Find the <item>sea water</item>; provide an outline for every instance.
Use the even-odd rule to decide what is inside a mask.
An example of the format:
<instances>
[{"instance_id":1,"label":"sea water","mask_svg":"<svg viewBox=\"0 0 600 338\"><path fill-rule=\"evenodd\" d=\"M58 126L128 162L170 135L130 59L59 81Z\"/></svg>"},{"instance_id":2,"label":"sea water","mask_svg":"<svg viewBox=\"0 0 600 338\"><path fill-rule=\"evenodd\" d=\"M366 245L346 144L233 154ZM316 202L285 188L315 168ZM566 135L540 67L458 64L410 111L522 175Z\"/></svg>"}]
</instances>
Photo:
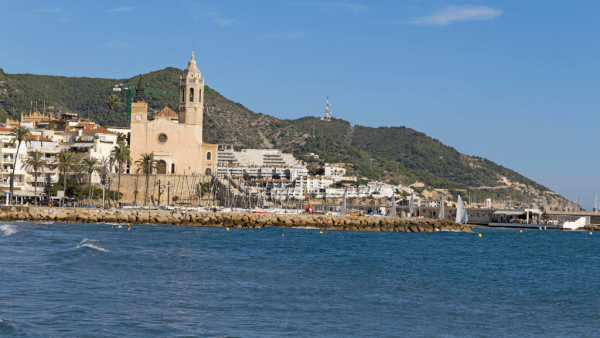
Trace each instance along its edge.
<instances>
[{"instance_id":1,"label":"sea water","mask_svg":"<svg viewBox=\"0 0 600 338\"><path fill-rule=\"evenodd\" d=\"M0 224L0 337L274 337L289 336L312 337L451 337L598 336L600 331L599 279L600 275L600 233L526 230L474 229L482 234L443 232L424 234L350 232L271 228L249 230L199 227L133 225L130 231L107 224L82 224L13 222Z\"/></svg>"}]
</instances>

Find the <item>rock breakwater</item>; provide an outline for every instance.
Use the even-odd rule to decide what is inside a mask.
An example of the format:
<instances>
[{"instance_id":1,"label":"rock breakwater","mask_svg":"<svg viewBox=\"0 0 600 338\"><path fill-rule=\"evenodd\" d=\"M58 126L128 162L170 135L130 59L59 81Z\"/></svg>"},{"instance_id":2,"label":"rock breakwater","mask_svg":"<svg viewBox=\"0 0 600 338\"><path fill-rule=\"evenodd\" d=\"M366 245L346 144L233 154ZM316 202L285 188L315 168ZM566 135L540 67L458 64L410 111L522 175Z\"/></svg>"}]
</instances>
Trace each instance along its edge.
<instances>
[{"instance_id":1,"label":"rock breakwater","mask_svg":"<svg viewBox=\"0 0 600 338\"><path fill-rule=\"evenodd\" d=\"M419 218L379 217L357 216L295 215L289 214L231 213L192 211L183 212L166 210L112 209L103 210L99 209L72 208L24 207L1 207L0 212L0 221L45 221L79 223L97 223L166 224L179 225L240 228L285 227L305 227L325 230L354 231L428 233L439 231L450 231L471 232L471 227L446 220Z\"/></svg>"}]
</instances>

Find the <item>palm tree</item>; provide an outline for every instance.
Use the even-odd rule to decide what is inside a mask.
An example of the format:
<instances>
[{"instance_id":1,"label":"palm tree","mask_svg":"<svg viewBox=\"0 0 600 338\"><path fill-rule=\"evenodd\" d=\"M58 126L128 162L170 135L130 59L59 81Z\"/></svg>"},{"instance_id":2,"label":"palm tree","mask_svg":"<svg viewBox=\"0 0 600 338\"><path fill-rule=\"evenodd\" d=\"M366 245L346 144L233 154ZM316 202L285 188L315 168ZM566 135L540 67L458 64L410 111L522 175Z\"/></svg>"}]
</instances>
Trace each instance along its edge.
<instances>
[{"instance_id":1,"label":"palm tree","mask_svg":"<svg viewBox=\"0 0 600 338\"><path fill-rule=\"evenodd\" d=\"M13 129L13 138L11 142L14 148L14 143L18 143L17 149L14 155L14 159L13 168L10 178L10 197L14 196L14 176L16 165L17 160L19 155L20 144L24 141L26 144L30 142L29 137L31 135L29 129L19 126L18 126Z\"/></svg>"},{"instance_id":2,"label":"palm tree","mask_svg":"<svg viewBox=\"0 0 600 338\"><path fill-rule=\"evenodd\" d=\"M124 144L127 138L127 136L125 134L121 133L117 133L117 144L122 144L122 143Z\"/></svg>"},{"instance_id":3,"label":"palm tree","mask_svg":"<svg viewBox=\"0 0 600 338\"><path fill-rule=\"evenodd\" d=\"M99 162L98 159L94 158L85 158L83 161L81 169L86 172L89 176L89 203L91 206L92 192L92 188L91 181L92 175L94 172L99 173L101 173L100 169L98 166Z\"/></svg>"},{"instance_id":4,"label":"palm tree","mask_svg":"<svg viewBox=\"0 0 600 338\"><path fill-rule=\"evenodd\" d=\"M25 168L27 170L33 170L35 179L34 188L34 195L35 205L38 206L37 199L37 183L38 171L41 170L43 171L43 168L49 164L43 159L43 154L38 151L32 151L34 152L29 152L27 158L23 163L22 168Z\"/></svg>"},{"instance_id":5,"label":"palm tree","mask_svg":"<svg viewBox=\"0 0 600 338\"><path fill-rule=\"evenodd\" d=\"M117 203L119 202L120 194L120 188L121 174L123 170L124 165L130 165L132 161L130 154L130 148L124 143L120 143L116 146L115 146L111 152L111 161L118 163L119 167L118 178L118 186Z\"/></svg>"},{"instance_id":6,"label":"palm tree","mask_svg":"<svg viewBox=\"0 0 600 338\"><path fill-rule=\"evenodd\" d=\"M58 163L57 163L59 170L63 172L63 184L64 192L62 200L62 206L64 206L64 200L66 193L67 188L66 187L66 173L67 169L71 169L75 171L78 171L76 166L74 156L76 154L69 149L63 149L58 155Z\"/></svg>"},{"instance_id":7,"label":"palm tree","mask_svg":"<svg viewBox=\"0 0 600 338\"><path fill-rule=\"evenodd\" d=\"M105 128L107 125L107 121L111 111L112 110L114 106L118 106L122 104L121 103L119 97L113 94L112 94L108 96L108 98L102 103L104 104L108 104L109 106L109 110L105 120Z\"/></svg>"},{"instance_id":8,"label":"palm tree","mask_svg":"<svg viewBox=\"0 0 600 338\"><path fill-rule=\"evenodd\" d=\"M157 161L154 158L154 153L142 153L141 156L135 163L137 166L136 172L141 173L139 172L146 173L146 187L145 200L144 205L146 205L147 198L148 194L150 172L156 168Z\"/></svg>"}]
</instances>

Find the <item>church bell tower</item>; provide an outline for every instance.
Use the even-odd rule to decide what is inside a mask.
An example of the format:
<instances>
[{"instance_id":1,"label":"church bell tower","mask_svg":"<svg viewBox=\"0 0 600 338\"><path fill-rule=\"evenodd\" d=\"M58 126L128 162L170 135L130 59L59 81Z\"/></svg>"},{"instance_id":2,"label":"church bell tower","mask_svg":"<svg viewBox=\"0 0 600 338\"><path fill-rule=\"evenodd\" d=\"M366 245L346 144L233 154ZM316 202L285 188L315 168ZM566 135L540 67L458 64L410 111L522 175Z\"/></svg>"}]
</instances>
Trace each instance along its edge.
<instances>
[{"instance_id":1,"label":"church bell tower","mask_svg":"<svg viewBox=\"0 0 600 338\"><path fill-rule=\"evenodd\" d=\"M180 77L179 88L179 124L197 125L202 126L203 121L204 95L204 80L201 75L200 71L197 67L194 57L194 51L192 51L190 60L186 69L185 69Z\"/></svg>"}]
</instances>

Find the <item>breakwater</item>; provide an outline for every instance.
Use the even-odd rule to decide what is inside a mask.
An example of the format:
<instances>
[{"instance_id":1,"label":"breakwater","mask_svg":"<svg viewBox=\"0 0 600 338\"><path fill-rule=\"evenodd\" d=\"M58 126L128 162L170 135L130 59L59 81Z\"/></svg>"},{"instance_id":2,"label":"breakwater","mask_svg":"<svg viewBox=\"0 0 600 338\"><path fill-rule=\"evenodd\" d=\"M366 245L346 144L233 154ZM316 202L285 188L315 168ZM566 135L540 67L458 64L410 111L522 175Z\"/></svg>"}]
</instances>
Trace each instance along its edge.
<instances>
[{"instance_id":1,"label":"breakwater","mask_svg":"<svg viewBox=\"0 0 600 338\"><path fill-rule=\"evenodd\" d=\"M79 223L99 223L162 224L240 228L283 227L308 227L325 230L356 231L430 233L436 231L452 231L471 232L470 226L458 224L453 221L421 218L350 216L352 215L340 216L281 214L253 213L227 213L203 211L187 211L124 209L53 208L45 207L1 207L0 212L0 221L45 221Z\"/></svg>"}]
</instances>

